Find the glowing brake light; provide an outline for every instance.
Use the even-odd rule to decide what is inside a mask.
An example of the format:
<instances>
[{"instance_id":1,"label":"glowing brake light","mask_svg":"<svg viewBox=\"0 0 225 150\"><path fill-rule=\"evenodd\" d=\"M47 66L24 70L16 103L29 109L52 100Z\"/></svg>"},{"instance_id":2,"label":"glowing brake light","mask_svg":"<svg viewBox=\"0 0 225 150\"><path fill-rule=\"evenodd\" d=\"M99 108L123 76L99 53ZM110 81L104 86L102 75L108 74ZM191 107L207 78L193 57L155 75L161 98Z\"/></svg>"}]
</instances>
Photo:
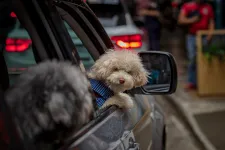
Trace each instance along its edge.
<instances>
[{"instance_id":1,"label":"glowing brake light","mask_svg":"<svg viewBox=\"0 0 225 150\"><path fill-rule=\"evenodd\" d=\"M11 12L10 15L12 18L16 18L17 17L15 13L13 12Z\"/></svg>"},{"instance_id":2,"label":"glowing brake light","mask_svg":"<svg viewBox=\"0 0 225 150\"><path fill-rule=\"evenodd\" d=\"M142 45L142 36L140 34L137 34L133 35L128 35L116 36L112 36L111 39L114 43L115 41L116 46L118 46L120 48L127 49L131 49L140 48Z\"/></svg>"},{"instance_id":3,"label":"glowing brake light","mask_svg":"<svg viewBox=\"0 0 225 150\"><path fill-rule=\"evenodd\" d=\"M32 43L33 42L29 39L18 39L8 38L6 41L6 46L5 48L7 52L23 52L29 48Z\"/></svg>"}]
</instances>

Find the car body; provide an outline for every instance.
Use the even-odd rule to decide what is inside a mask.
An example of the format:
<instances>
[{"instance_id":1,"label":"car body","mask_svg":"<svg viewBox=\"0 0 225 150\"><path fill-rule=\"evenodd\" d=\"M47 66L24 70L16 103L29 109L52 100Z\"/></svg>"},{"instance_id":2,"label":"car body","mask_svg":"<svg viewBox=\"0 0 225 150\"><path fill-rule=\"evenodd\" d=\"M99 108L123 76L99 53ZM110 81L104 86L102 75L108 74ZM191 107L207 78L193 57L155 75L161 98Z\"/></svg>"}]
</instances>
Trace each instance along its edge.
<instances>
[{"instance_id":1,"label":"car body","mask_svg":"<svg viewBox=\"0 0 225 150\"><path fill-rule=\"evenodd\" d=\"M76 65L80 66L84 64L85 68L89 69L90 65L110 48L114 48L110 39L100 23L93 13L86 4L80 0L68 1L54 1L54 5L50 5L48 2L38 1L13 0L17 5L15 11L20 21L23 22L24 28L19 24L9 35L8 43L4 52L4 56L6 61L9 73L9 77L13 85L13 80L28 67L47 59L71 60ZM164 118L163 113L155 101L154 96L141 94L136 94L131 92L130 94L135 99L134 104L135 106L131 110L123 111L113 106L109 108L100 111L96 111L97 117L82 128L80 131L76 132L62 148L63 149L75 149L86 150L93 149L104 150L109 149L126 150L133 149L154 150L165 150L165 139L166 135ZM20 52L21 45L28 47L25 51ZM26 142L22 141L14 145L26 145ZM51 7L55 9L46 9L46 6ZM17 32L20 27L21 33ZM23 34L26 30L27 34ZM14 50L10 52L10 48Z\"/></svg>"},{"instance_id":2,"label":"car body","mask_svg":"<svg viewBox=\"0 0 225 150\"><path fill-rule=\"evenodd\" d=\"M147 47L146 43L143 39L144 34L143 30L139 29L134 23L128 8L127 3L123 0L104 1L98 0L87 0L87 3L92 10L96 15L116 47L121 48L129 49L133 49L137 51L137 52L142 51L146 51Z\"/></svg>"}]
</instances>

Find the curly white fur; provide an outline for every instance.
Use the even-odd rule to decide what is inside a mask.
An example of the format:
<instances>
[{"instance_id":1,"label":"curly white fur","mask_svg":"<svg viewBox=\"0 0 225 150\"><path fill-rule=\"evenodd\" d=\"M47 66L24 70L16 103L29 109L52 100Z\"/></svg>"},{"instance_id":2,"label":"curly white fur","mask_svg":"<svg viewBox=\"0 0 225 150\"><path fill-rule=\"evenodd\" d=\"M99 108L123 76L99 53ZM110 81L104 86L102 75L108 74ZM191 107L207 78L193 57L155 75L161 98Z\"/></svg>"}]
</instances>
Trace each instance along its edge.
<instances>
[{"instance_id":1,"label":"curly white fur","mask_svg":"<svg viewBox=\"0 0 225 150\"><path fill-rule=\"evenodd\" d=\"M131 108L133 107L133 103L132 98L128 95L122 92L129 90L135 87L139 87L144 85L147 83L147 79L148 73L144 68L140 58L137 54L132 51L125 50L119 51L109 50L108 52L100 57L92 67L88 75L89 78L98 80L103 82L113 91L115 95L107 100L103 106L104 107L110 105L116 105L120 107L121 108Z\"/></svg>"}]
</instances>

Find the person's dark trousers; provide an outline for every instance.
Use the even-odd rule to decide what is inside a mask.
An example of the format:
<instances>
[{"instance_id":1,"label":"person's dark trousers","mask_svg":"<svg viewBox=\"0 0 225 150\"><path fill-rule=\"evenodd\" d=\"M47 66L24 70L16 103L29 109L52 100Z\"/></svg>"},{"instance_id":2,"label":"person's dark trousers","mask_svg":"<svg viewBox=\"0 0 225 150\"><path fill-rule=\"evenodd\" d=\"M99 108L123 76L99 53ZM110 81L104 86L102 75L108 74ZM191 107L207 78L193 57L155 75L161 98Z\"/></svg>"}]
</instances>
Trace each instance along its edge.
<instances>
[{"instance_id":1,"label":"person's dark trousers","mask_svg":"<svg viewBox=\"0 0 225 150\"><path fill-rule=\"evenodd\" d=\"M154 51L159 51L160 49L160 36L161 34L160 29L150 29L152 28L148 29L149 46L149 50Z\"/></svg>"},{"instance_id":2,"label":"person's dark trousers","mask_svg":"<svg viewBox=\"0 0 225 150\"><path fill-rule=\"evenodd\" d=\"M193 84L195 86L197 86L197 78L196 61L196 50L197 52L196 47L197 49L196 44L196 36L194 35L188 34L186 40L186 47L188 51L188 57L189 61L188 70L188 83ZM203 45L206 45L207 43L206 37L203 37L202 39Z\"/></svg>"}]
</instances>

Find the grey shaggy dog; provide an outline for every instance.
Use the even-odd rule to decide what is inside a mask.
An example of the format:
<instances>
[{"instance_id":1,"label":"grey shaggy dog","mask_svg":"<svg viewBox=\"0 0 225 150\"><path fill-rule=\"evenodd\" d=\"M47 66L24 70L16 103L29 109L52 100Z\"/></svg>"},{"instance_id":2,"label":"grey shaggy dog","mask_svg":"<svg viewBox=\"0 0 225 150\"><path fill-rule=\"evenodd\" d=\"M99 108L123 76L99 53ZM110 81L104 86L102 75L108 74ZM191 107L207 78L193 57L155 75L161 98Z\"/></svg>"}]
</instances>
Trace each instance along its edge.
<instances>
[{"instance_id":1,"label":"grey shaggy dog","mask_svg":"<svg viewBox=\"0 0 225 150\"><path fill-rule=\"evenodd\" d=\"M54 149L60 146L67 137L73 132L79 129L90 120L93 114L93 97L91 94L90 84L85 75L77 68L68 62L47 61L30 68L18 78L17 82L11 87L7 93L6 98L7 103L10 107L20 134L24 139L34 144L37 149Z\"/></svg>"}]
</instances>

